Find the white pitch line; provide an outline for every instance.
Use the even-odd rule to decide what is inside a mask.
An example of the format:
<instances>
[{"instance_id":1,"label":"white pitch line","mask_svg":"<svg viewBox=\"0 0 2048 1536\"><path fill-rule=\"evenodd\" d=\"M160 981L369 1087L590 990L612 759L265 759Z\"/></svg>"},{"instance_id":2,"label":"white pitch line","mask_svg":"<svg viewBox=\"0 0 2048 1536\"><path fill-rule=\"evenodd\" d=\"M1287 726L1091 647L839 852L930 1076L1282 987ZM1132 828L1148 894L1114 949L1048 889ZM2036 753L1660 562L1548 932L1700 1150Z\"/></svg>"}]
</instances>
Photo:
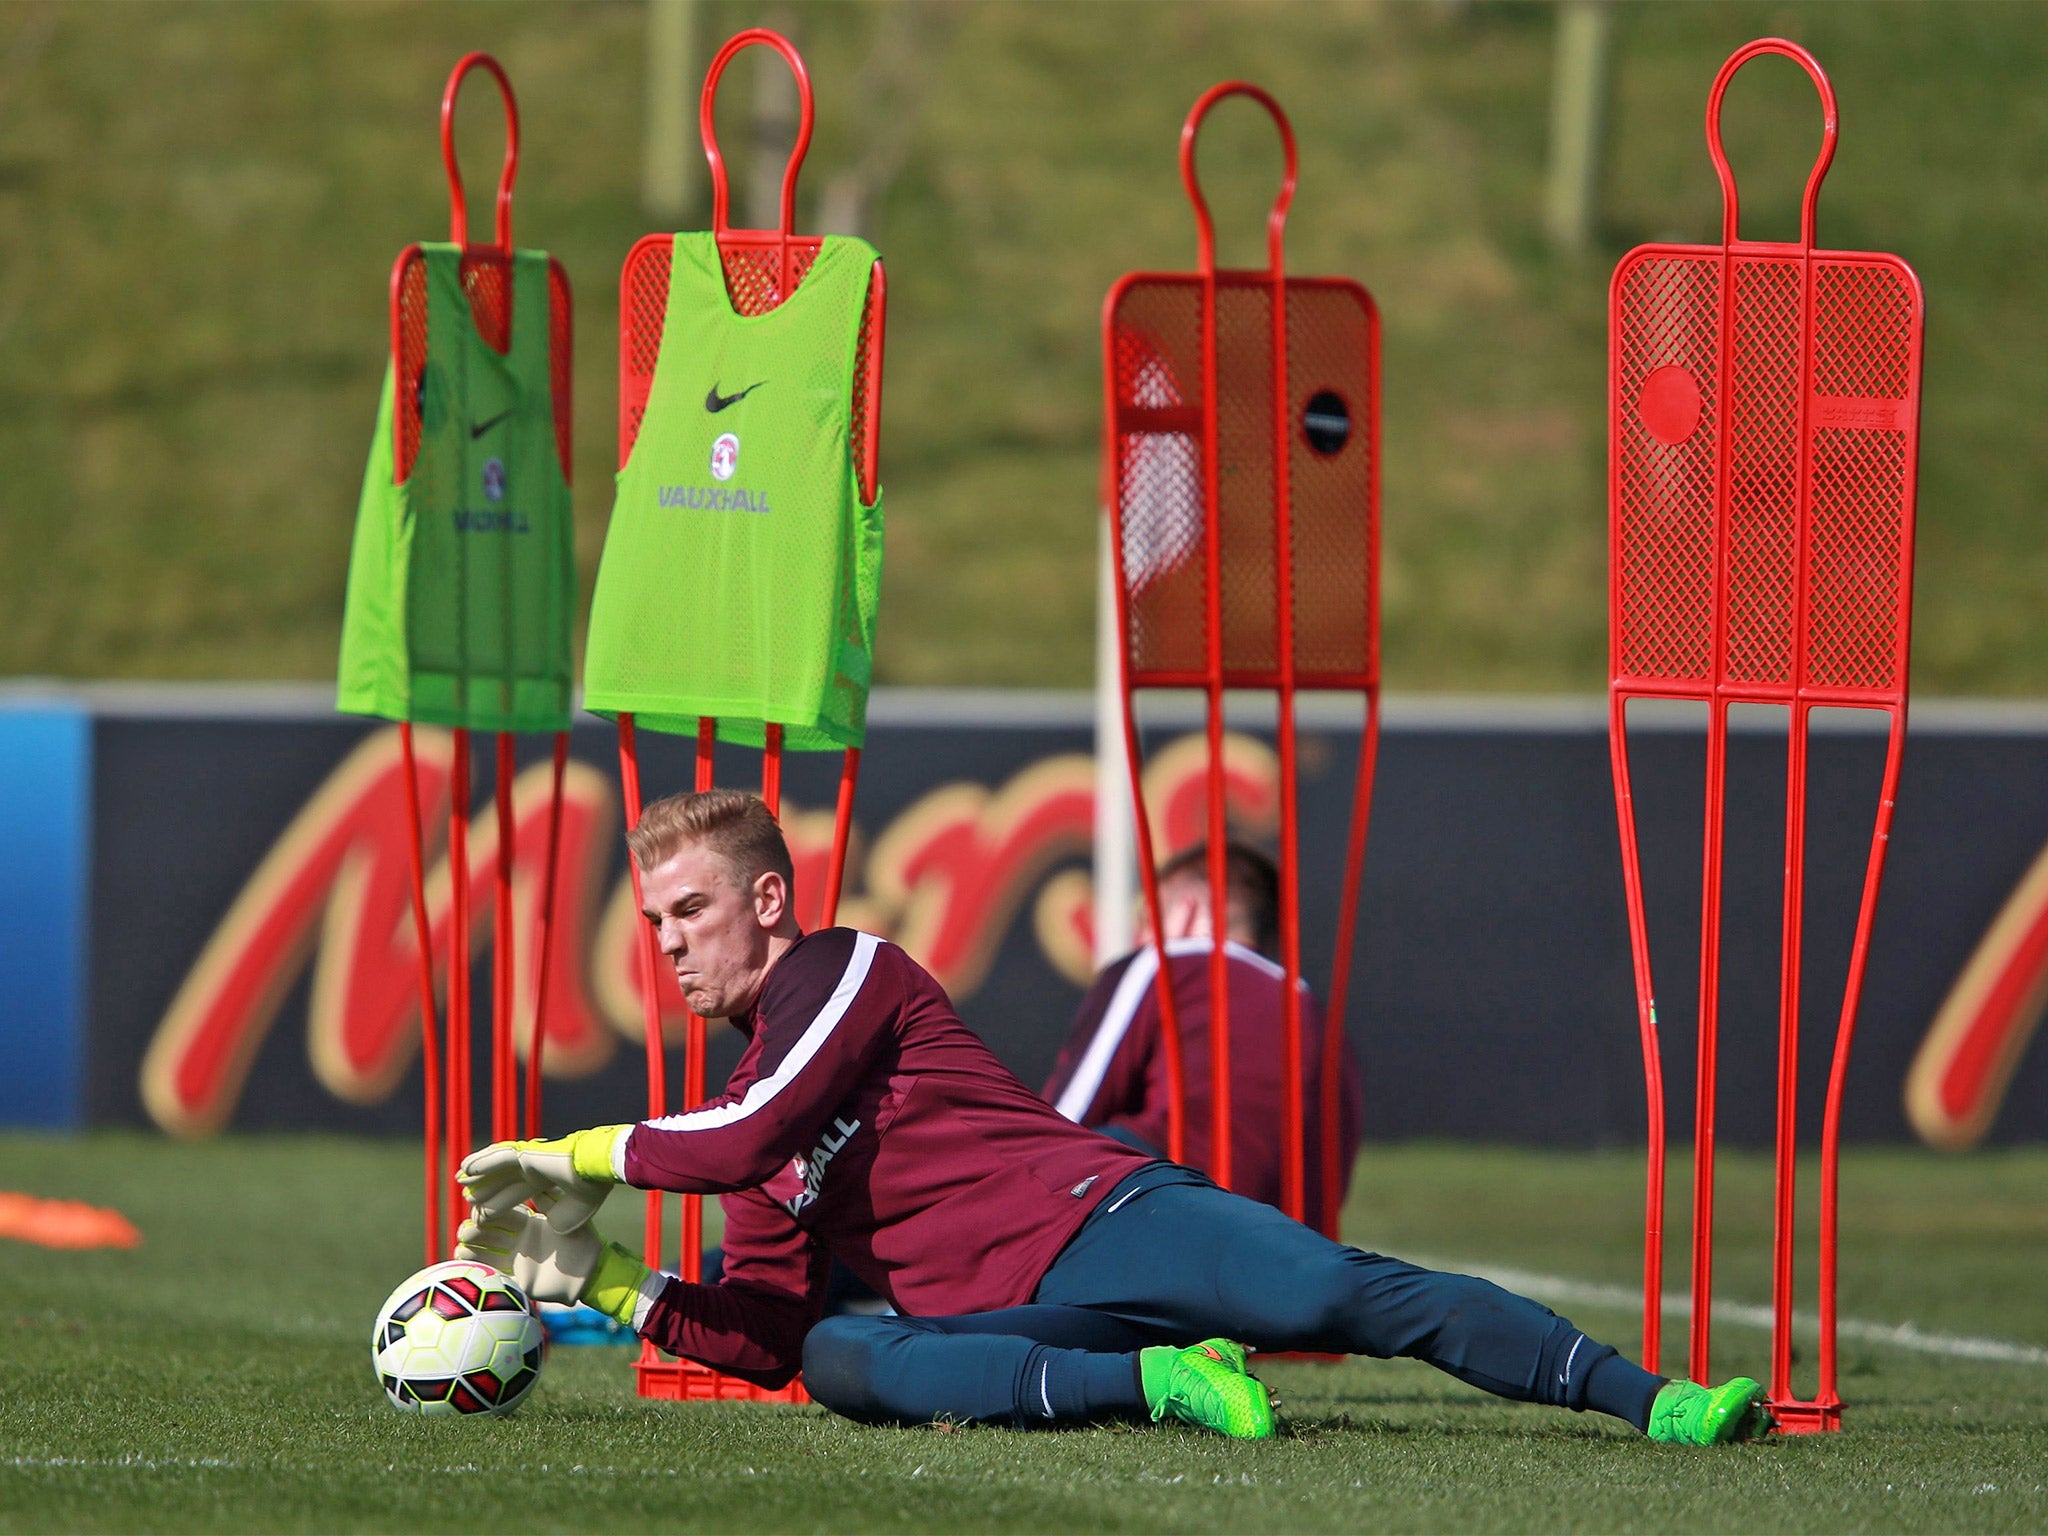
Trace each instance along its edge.
<instances>
[{"instance_id":1,"label":"white pitch line","mask_svg":"<svg viewBox=\"0 0 2048 1536\"><path fill-rule=\"evenodd\" d=\"M1842 1316L1837 1321L1838 1339L1891 1346L1930 1355L2016 1365L2048 1367L2048 1347L1996 1339L1924 1330L1912 1323L1888 1324ZM1637 1309L1643 1300L1640 1290L1511 1268L1416 1260L1428 1268L1477 1275L1512 1291L1563 1304ZM1713 1306L1713 1321L1769 1331L1774 1323L1772 1310L1766 1306L1717 1300ZM1691 1299L1682 1293L1666 1292L1660 1307L1665 1316L1689 1316ZM1794 1328L1806 1336L1819 1336L1818 1314L1794 1310Z\"/></svg>"},{"instance_id":2,"label":"white pitch line","mask_svg":"<svg viewBox=\"0 0 2048 1536\"><path fill-rule=\"evenodd\" d=\"M0 1470L120 1470L157 1471L196 1470L214 1472L310 1473L331 1471L331 1464L277 1461L241 1462L222 1458L159 1456L127 1453L95 1457L64 1456L36 1457L18 1455L0 1458ZM438 1466L407 1466L402 1470L437 1475L469 1475L517 1479L537 1473L565 1476L672 1479L691 1474L675 1467L621 1467L579 1464L563 1467L521 1465L502 1467L473 1463ZM739 1469L740 1475L756 1476L759 1469L749 1466ZM387 1464L386 1471L401 1470L396 1464Z\"/></svg>"},{"instance_id":3,"label":"white pitch line","mask_svg":"<svg viewBox=\"0 0 2048 1536\"><path fill-rule=\"evenodd\" d=\"M129 1469L151 1471L174 1469L192 1469L242 1471L251 1470L248 1465L219 1458L154 1457L136 1454L123 1454L109 1457L79 1457L65 1456L39 1457L13 1456L0 1461L0 1467L19 1469L87 1469L98 1470Z\"/></svg>"}]
</instances>

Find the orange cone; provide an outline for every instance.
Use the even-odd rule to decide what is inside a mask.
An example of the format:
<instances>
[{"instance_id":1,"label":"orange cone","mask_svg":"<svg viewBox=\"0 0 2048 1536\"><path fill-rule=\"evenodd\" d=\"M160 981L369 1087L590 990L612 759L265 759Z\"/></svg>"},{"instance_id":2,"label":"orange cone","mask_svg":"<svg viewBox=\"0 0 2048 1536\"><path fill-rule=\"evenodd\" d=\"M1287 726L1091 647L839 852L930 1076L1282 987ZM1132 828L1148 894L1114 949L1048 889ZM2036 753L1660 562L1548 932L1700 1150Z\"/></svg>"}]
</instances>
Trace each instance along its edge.
<instances>
[{"instance_id":1,"label":"orange cone","mask_svg":"<svg viewBox=\"0 0 2048 1536\"><path fill-rule=\"evenodd\" d=\"M0 1192L0 1239L9 1238L56 1249L135 1248L142 1243L142 1233L118 1211L75 1201L49 1200L21 1193Z\"/></svg>"}]
</instances>

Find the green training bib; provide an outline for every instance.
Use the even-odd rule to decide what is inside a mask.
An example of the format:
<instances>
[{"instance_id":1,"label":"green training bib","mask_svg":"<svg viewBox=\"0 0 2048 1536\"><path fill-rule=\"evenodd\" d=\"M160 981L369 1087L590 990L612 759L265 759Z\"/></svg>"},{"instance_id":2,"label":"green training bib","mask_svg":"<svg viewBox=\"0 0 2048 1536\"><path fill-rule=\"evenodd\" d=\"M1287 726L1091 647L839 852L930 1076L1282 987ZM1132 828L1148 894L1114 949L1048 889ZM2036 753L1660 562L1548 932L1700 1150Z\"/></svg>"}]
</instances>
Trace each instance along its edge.
<instances>
[{"instance_id":1,"label":"green training bib","mask_svg":"<svg viewBox=\"0 0 2048 1536\"><path fill-rule=\"evenodd\" d=\"M339 667L338 709L347 712L490 731L553 732L569 727L571 678L570 626L576 595L570 491L558 457L551 386L549 257L540 251L513 253L510 346L501 356L478 334L460 276L461 250L450 243L421 246L426 269L427 354L420 382L420 447L408 479L394 485L394 376L388 366L354 532Z\"/></svg>"},{"instance_id":2,"label":"green training bib","mask_svg":"<svg viewBox=\"0 0 2048 1536\"><path fill-rule=\"evenodd\" d=\"M713 235L676 234L661 347L642 424L619 483L593 598L584 669L584 706L603 715L630 712L648 729L693 733L699 717L715 717L722 740L759 746L768 722L782 726L787 749L816 751L862 744L882 568L883 502L861 503L851 426L853 378L874 249L856 238L828 237L796 292L776 309L752 318L733 312Z\"/></svg>"}]
</instances>

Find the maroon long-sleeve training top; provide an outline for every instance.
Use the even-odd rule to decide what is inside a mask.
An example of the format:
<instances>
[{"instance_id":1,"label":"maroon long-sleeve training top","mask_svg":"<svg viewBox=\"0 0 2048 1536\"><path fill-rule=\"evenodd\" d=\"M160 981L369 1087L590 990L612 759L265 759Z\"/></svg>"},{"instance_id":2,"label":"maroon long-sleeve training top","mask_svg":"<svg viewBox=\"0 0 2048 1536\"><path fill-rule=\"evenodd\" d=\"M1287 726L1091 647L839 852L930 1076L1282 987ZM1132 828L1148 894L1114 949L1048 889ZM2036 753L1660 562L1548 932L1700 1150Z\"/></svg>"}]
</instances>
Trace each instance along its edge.
<instances>
[{"instance_id":1,"label":"maroon long-sleeve training top","mask_svg":"<svg viewBox=\"0 0 2048 1536\"><path fill-rule=\"evenodd\" d=\"M828 1260L835 1256L906 1315L944 1316L1026 1304L1063 1246L1112 1187L1150 1159L1065 1119L1023 1085L960 1020L939 983L895 944L839 927L802 937L772 966L756 1008L734 1022L750 1039L722 1094L687 1112L642 1123L620 1144L619 1173L634 1186L721 1196L725 1219L723 1280L711 1287L670 1279L641 1322L640 1334L669 1351L766 1386L779 1386L797 1374L804 1336L821 1313Z\"/></svg>"},{"instance_id":2,"label":"maroon long-sleeve training top","mask_svg":"<svg viewBox=\"0 0 2048 1536\"><path fill-rule=\"evenodd\" d=\"M1157 996L1157 955L1149 945L1106 966L1084 998L1043 1094L1063 1115L1088 1127L1127 1131L1163 1154L1167 1146L1169 1089ZM1283 1136L1282 1036L1285 975L1282 966L1231 940L1225 944L1230 1004L1231 1188L1273 1206L1282 1204ZM1193 936L1168 942L1182 1051L1184 1095L1184 1160L1194 1168L1211 1168L1210 939ZM1301 1009L1305 1212L1313 1225L1322 1221L1322 1076L1324 1015L1321 1005L1303 984ZM1338 1204L1348 1187L1361 1136L1363 1085L1353 1055L1344 1051L1338 1134L1341 1176Z\"/></svg>"}]
</instances>

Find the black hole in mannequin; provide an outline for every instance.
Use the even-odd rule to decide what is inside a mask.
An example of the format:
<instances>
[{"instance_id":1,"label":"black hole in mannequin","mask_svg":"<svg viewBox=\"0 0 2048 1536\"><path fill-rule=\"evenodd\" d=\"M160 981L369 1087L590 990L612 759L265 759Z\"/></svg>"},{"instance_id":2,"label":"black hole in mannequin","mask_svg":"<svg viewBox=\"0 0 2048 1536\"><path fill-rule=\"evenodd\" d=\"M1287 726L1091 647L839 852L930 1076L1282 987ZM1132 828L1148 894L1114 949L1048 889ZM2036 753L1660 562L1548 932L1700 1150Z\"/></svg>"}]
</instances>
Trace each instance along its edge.
<instances>
[{"instance_id":1,"label":"black hole in mannequin","mask_svg":"<svg viewBox=\"0 0 2048 1536\"><path fill-rule=\"evenodd\" d=\"M1352 421L1348 405L1341 395L1329 390L1322 390L1311 396L1304 406L1302 421L1303 432L1310 447L1318 453L1327 456L1335 454L1345 446L1351 433Z\"/></svg>"}]
</instances>

